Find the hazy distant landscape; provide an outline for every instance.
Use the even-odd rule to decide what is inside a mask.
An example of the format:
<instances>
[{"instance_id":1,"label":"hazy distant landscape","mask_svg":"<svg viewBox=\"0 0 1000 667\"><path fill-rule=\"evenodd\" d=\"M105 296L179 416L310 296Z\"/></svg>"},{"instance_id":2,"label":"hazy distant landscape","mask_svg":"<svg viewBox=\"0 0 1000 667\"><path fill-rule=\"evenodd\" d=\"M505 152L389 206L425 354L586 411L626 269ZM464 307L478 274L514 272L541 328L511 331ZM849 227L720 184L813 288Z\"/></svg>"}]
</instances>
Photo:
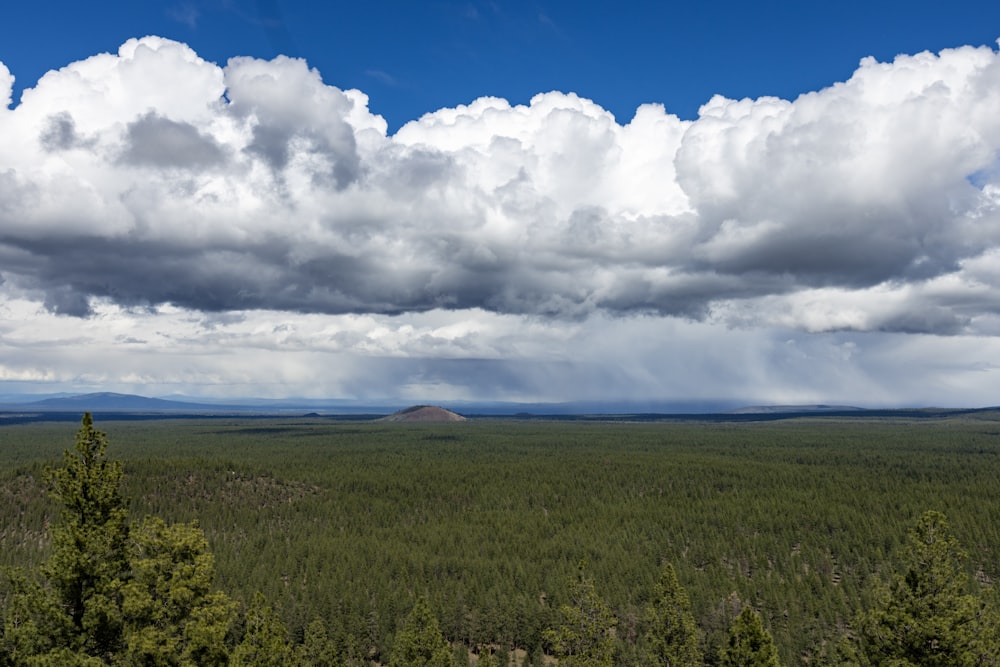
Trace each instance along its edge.
<instances>
[{"instance_id":1,"label":"hazy distant landscape","mask_svg":"<svg viewBox=\"0 0 1000 667\"><path fill-rule=\"evenodd\" d=\"M894 415L917 417L955 415L996 409L991 407L949 408L865 408L847 405L804 404L800 405L748 405L730 400L711 401L620 401L541 403L517 403L490 401L466 401L445 403L441 406L467 416L526 418L631 419L645 420L690 418L741 421L777 419L810 414L834 416L880 417ZM371 403L345 400L292 398L282 399L241 398L222 400L193 399L188 397L158 398L108 392L43 395L28 394L0 395L0 419L24 418L30 412L43 416L63 413L75 418L84 411L108 415L123 413L137 417L143 414L153 417L164 414L197 416L239 414L299 416L305 413L356 418L375 418L411 407L397 400Z\"/></svg>"},{"instance_id":2,"label":"hazy distant landscape","mask_svg":"<svg viewBox=\"0 0 1000 667\"><path fill-rule=\"evenodd\" d=\"M331 414L386 414L410 406L398 399L367 403L358 400L293 398L277 399L245 398L213 399L182 397L150 397L110 392L93 392L80 394L65 393L48 395L28 394L0 395L0 410L29 408L44 411L88 411L203 412L218 412L222 411L275 413L308 410L316 410ZM519 403L482 400L449 402L447 406L459 411L477 414L511 415L519 413L550 414L696 413L725 412L742 406L739 402L730 400L704 401L611 401L544 403Z\"/></svg>"}]
</instances>

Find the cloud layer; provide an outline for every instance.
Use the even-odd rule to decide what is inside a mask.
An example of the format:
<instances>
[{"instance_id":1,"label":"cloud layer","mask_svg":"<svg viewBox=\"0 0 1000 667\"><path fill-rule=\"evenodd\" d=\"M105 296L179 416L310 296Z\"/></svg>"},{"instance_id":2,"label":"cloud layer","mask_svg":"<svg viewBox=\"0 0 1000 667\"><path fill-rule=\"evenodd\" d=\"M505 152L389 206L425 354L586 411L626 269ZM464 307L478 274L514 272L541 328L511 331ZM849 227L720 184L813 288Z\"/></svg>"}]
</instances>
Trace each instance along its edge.
<instances>
[{"instance_id":1,"label":"cloud layer","mask_svg":"<svg viewBox=\"0 0 1000 667\"><path fill-rule=\"evenodd\" d=\"M657 105L642 106L626 125L586 98L555 92L537 95L524 107L491 97L425 115L390 136L362 92L331 87L302 60L234 58L224 67L205 61L184 44L150 36L47 74L13 106L11 73L0 64L0 278L7 293L40 300L54 313L88 316L99 300L131 308L175 307L206 312L267 310L333 314L378 314L475 309L493 313L578 319L590 316L647 313L749 326L770 325L816 332L841 330L995 334L1000 323L1000 54L984 46L897 57L891 64L864 59L850 80L793 100L712 98L694 121L682 121Z\"/></svg>"},{"instance_id":2,"label":"cloud layer","mask_svg":"<svg viewBox=\"0 0 1000 667\"><path fill-rule=\"evenodd\" d=\"M390 400L401 404L465 400L638 402L655 409L654 401L731 401L747 403L845 403L878 406L915 405L976 406L996 403L1000 338L856 333L808 334L785 330L720 327L711 323L651 316L629 317L595 314L585 321L543 319L479 311L433 311L396 316L300 314L264 311L211 314L170 307L135 312L98 299L91 317L79 319L43 312L29 299L0 300L0 391L119 391L150 395L178 393L218 397L247 396L337 398L366 402Z\"/></svg>"}]
</instances>

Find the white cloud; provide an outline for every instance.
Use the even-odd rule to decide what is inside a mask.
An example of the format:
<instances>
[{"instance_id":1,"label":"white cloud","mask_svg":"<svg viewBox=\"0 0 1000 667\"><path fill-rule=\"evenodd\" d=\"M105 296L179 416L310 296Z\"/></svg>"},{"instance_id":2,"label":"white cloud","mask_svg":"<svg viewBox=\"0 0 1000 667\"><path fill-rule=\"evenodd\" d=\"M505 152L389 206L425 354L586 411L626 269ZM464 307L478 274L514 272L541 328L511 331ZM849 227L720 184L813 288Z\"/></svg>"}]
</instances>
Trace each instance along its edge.
<instances>
[{"instance_id":1,"label":"white cloud","mask_svg":"<svg viewBox=\"0 0 1000 667\"><path fill-rule=\"evenodd\" d=\"M0 114L6 111L12 102L14 78L7 67L0 61L0 103Z\"/></svg>"},{"instance_id":2,"label":"white cloud","mask_svg":"<svg viewBox=\"0 0 1000 667\"><path fill-rule=\"evenodd\" d=\"M805 393L811 384L779 368L776 341L834 340L852 331L883 335L995 336L998 331L1000 229L1000 54L984 46L902 56L887 64L865 59L849 80L793 100L711 98L694 121L681 121L658 105L643 105L624 126L599 105L571 93L540 93L525 106L487 97L424 115L389 137L385 121L370 111L365 93L331 87L303 60L233 58L223 67L203 60L186 45L150 36L48 73L12 108L0 107L0 285L22 312L8 314L8 354L34 340L61 345L59 333L116 323L121 339L93 338L110 362L119 344L135 350L135 378L257 378L229 356L179 363L200 350L266 350L282 363L266 368L280 383L315 383L319 359L335 358L344 376L316 386L344 392L352 372L380 360L384 379L463 393L454 376L415 364L420 360L492 364L488 377L501 377L497 363L526 364L493 389L500 396L544 394L544 373L560 367L569 394L587 385L636 389L636 393L682 395L684 390L660 378L645 336L690 334L684 357L727 382L706 384L706 392L772 383ZM1 357L4 377L56 377L75 362L62 352L47 363L39 356ZM842 387L879 397L855 354ZM630 351L601 363L590 361L608 348L598 330ZM0 63L0 102L10 99L14 76ZM746 357L734 356L729 345L750 346ZM74 322L56 314L91 316Z\"/></svg>"}]
</instances>

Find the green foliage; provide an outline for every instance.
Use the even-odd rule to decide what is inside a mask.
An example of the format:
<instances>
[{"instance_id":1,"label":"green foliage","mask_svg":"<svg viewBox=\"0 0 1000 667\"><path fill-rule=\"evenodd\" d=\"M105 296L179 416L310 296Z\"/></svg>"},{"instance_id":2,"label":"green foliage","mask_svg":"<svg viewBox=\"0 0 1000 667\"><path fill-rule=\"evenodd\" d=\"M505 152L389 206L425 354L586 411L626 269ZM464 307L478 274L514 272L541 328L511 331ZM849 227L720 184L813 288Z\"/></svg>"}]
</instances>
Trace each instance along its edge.
<instances>
[{"instance_id":1,"label":"green foliage","mask_svg":"<svg viewBox=\"0 0 1000 667\"><path fill-rule=\"evenodd\" d=\"M243 638L233 651L229 665L233 667L283 667L291 662L292 650L288 643L286 628L262 594L256 593L245 614L246 624Z\"/></svg>"},{"instance_id":2,"label":"green foliage","mask_svg":"<svg viewBox=\"0 0 1000 667\"><path fill-rule=\"evenodd\" d=\"M501 667L496 655L485 648L480 654L475 667Z\"/></svg>"},{"instance_id":3,"label":"green foliage","mask_svg":"<svg viewBox=\"0 0 1000 667\"><path fill-rule=\"evenodd\" d=\"M531 651L527 652L523 661L521 667L544 667L546 663L544 654L540 645Z\"/></svg>"},{"instance_id":4,"label":"green foliage","mask_svg":"<svg viewBox=\"0 0 1000 667\"><path fill-rule=\"evenodd\" d=\"M295 663L299 665L308 665L312 667L333 667L342 665L336 659L336 649L333 642L329 638L325 624L322 620L314 619L306 628L302 644L295 648Z\"/></svg>"},{"instance_id":5,"label":"green foliage","mask_svg":"<svg viewBox=\"0 0 1000 667\"><path fill-rule=\"evenodd\" d=\"M348 635L343 643L338 646L334 641L334 655L339 657L339 667L370 667L371 662L353 635Z\"/></svg>"},{"instance_id":6,"label":"green foliage","mask_svg":"<svg viewBox=\"0 0 1000 667\"><path fill-rule=\"evenodd\" d=\"M832 655L836 637L861 610L875 605L872 581L901 570L907 530L927 507L943 510L970 556L963 566L971 592L985 599L1000 578L1000 444L997 414L972 418L854 419L814 418L762 423L601 423L482 420L452 425L391 425L319 418L265 418L173 419L103 423L128 471L121 487L130 504L134 533L142 516L159 516L169 523L198 521L216 558L217 587L244 601L260 590L297 642L312 619L323 619L341 664L357 667L388 662L395 632L412 605L412 591L427 591L445 637L471 648L497 645L525 650L541 665L542 629L558 624L558 605L567 600L576 562L586 558L607 606L619 620L616 661L640 666L645 620L665 553L688 592L708 663L713 664L745 599L761 611L785 664L813 664ZM45 493L41 470L57 463L68 433L65 423L11 424L0 422L0 565L36 568L54 553L49 531L61 509ZM0 592L5 615L16 616L3 640L40 654L67 644L73 629L42 609L62 609L55 587L44 579L31 577ZM32 624L49 627L46 635L24 630ZM980 609L982 636L989 636L986 613ZM242 637L243 621L238 621L229 639Z\"/></svg>"},{"instance_id":7,"label":"green foliage","mask_svg":"<svg viewBox=\"0 0 1000 667\"><path fill-rule=\"evenodd\" d=\"M41 569L42 577L51 585L70 624L69 649L109 661L122 649L122 589L129 576L127 505L119 490L123 472L121 462L106 460L107 436L94 428L91 415L86 413L76 437L74 450L64 452L64 467L46 471L52 495L62 505L61 520L53 529L53 550L50 559ZM51 618L51 626L65 626L64 622Z\"/></svg>"},{"instance_id":8,"label":"green foliage","mask_svg":"<svg viewBox=\"0 0 1000 667\"><path fill-rule=\"evenodd\" d=\"M65 451L63 468L45 470L53 498L61 504L60 521L52 528L52 554L36 573L12 572L4 606L0 664L19 665L213 666L227 664L226 639L235 608L225 595L212 591L213 559L202 531L194 524L168 525L159 519L146 519L136 531L129 530L127 504L119 489L123 476L122 464L106 459L107 435L94 429L90 413L84 415L73 451Z\"/></svg>"},{"instance_id":9,"label":"green foliage","mask_svg":"<svg viewBox=\"0 0 1000 667\"><path fill-rule=\"evenodd\" d=\"M653 600L647 607L645 618L646 630L644 638L645 664L667 667L691 667L703 664L698 631L687 594L679 582L673 567L668 561L663 567L660 579L655 587Z\"/></svg>"},{"instance_id":10,"label":"green foliage","mask_svg":"<svg viewBox=\"0 0 1000 667\"><path fill-rule=\"evenodd\" d=\"M225 665L228 657L225 642L233 621L235 606L224 593L212 591L214 560L202 531L196 523L167 525L161 518L148 518L132 533L131 578L124 587L122 608L125 624L125 663L148 666L198 666Z\"/></svg>"},{"instance_id":11,"label":"green foliage","mask_svg":"<svg viewBox=\"0 0 1000 667\"><path fill-rule=\"evenodd\" d=\"M969 582L963 566L966 555L951 532L944 515L936 511L925 512L910 533L904 554L901 572L894 574L891 583L878 585L875 597L875 606L862 616L859 623L863 658L870 664L930 667L958 667L978 665L984 650L981 644L981 605L969 591Z\"/></svg>"},{"instance_id":12,"label":"green foliage","mask_svg":"<svg viewBox=\"0 0 1000 667\"><path fill-rule=\"evenodd\" d=\"M452 647L454 667L471 667L471 658L469 648L462 644L457 644Z\"/></svg>"},{"instance_id":13,"label":"green foliage","mask_svg":"<svg viewBox=\"0 0 1000 667\"><path fill-rule=\"evenodd\" d=\"M397 634L388 667L454 667L454 662L451 650L441 632L438 620L431 609L426 596L420 596Z\"/></svg>"},{"instance_id":14,"label":"green foliage","mask_svg":"<svg viewBox=\"0 0 1000 667\"><path fill-rule=\"evenodd\" d=\"M764 627L760 616L751 606L746 605L734 621L730 628L727 642L721 653L721 667L780 667L778 653L771 635Z\"/></svg>"},{"instance_id":15,"label":"green foliage","mask_svg":"<svg viewBox=\"0 0 1000 667\"><path fill-rule=\"evenodd\" d=\"M13 576L4 611L3 645L6 658L12 664L105 664L117 659L123 646L122 591L129 577L127 505L119 489L123 474L122 465L106 459L107 435L94 429L90 413L84 415L73 449L64 451L62 469L46 468L45 476L51 495L61 506L60 521L52 528L52 548L48 560L39 567L38 576L17 573Z\"/></svg>"},{"instance_id":16,"label":"green foliage","mask_svg":"<svg viewBox=\"0 0 1000 667\"><path fill-rule=\"evenodd\" d=\"M544 636L561 665L569 667L609 667L614 664L615 630L617 619L597 592L593 581L585 576L582 565L580 565L576 579L570 587L568 603L560 606L560 621L558 625L545 631Z\"/></svg>"},{"instance_id":17,"label":"green foliage","mask_svg":"<svg viewBox=\"0 0 1000 667\"><path fill-rule=\"evenodd\" d=\"M3 628L0 658L0 665L20 665L30 663L45 664L45 660L52 660L54 664L78 662L88 657L69 649L74 632L70 617L65 613L57 593L50 587L18 571L9 571L8 589L3 610Z\"/></svg>"}]
</instances>

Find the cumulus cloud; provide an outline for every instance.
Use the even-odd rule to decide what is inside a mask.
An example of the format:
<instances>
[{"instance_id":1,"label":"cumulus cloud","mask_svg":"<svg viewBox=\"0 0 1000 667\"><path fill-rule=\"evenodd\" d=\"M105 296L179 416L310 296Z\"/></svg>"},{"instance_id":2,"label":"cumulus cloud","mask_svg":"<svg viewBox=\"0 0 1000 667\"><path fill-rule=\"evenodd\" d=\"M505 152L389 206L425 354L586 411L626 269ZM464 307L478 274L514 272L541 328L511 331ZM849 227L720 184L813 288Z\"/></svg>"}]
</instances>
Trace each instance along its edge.
<instances>
[{"instance_id":1,"label":"cumulus cloud","mask_svg":"<svg viewBox=\"0 0 1000 667\"><path fill-rule=\"evenodd\" d=\"M203 60L184 44L150 36L46 74L13 108L0 106L0 276L56 314L87 315L99 301L127 308L175 307L200 312L257 311L364 315L464 311L573 320L651 314L748 327L766 325L811 332L856 331L957 334L996 333L1000 237L1000 55L988 46L900 56L888 64L865 58L849 80L792 100L711 98L694 121L682 121L659 105L644 105L623 125L599 105L570 93L541 93L524 106L491 97L427 114L390 135L362 92L329 85L301 59L232 58L224 67ZM0 64L0 102L10 97L14 77Z\"/></svg>"},{"instance_id":2,"label":"cumulus cloud","mask_svg":"<svg viewBox=\"0 0 1000 667\"><path fill-rule=\"evenodd\" d=\"M126 132L125 145L121 158L126 164L155 167L201 169L222 163L225 157L224 152L212 138L204 135L193 125L160 117L151 112L128 124ZM68 127L60 126L58 136L62 144L74 145L73 129L71 123ZM43 145L48 135L42 135Z\"/></svg>"},{"instance_id":3,"label":"cumulus cloud","mask_svg":"<svg viewBox=\"0 0 1000 667\"><path fill-rule=\"evenodd\" d=\"M14 78L7 67L0 61L0 102L4 103L0 105L0 109L5 110L12 102L12 98Z\"/></svg>"}]
</instances>

